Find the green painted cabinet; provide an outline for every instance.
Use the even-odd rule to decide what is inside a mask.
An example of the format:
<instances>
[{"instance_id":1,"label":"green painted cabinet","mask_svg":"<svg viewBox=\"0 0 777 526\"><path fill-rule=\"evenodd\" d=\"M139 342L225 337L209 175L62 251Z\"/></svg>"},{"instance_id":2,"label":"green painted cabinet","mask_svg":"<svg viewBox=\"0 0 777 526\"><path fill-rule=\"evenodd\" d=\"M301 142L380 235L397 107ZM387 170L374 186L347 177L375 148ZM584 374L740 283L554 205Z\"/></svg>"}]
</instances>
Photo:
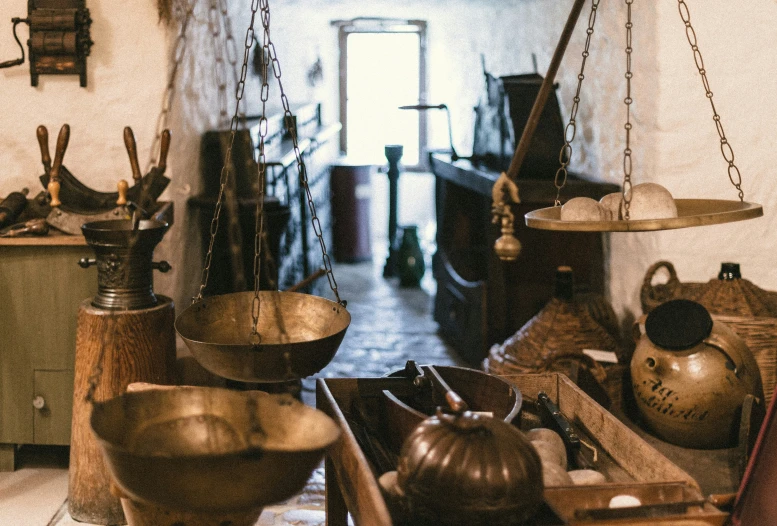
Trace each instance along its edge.
<instances>
[{"instance_id":1,"label":"green painted cabinet","mask_svg":"<svg viewBox=\"0 0 777 526\"><path fill-rule=\"evenodd\" d=\"M16 239L0 239L0 470L13 469L15 446L22 444L68 445L70 438L77 312L81 302L96 293L97 281L95 268L83 269L76 264L80 258L94 255L81 236L51 236L40 238Z\"/></svg>"}]
</instances>

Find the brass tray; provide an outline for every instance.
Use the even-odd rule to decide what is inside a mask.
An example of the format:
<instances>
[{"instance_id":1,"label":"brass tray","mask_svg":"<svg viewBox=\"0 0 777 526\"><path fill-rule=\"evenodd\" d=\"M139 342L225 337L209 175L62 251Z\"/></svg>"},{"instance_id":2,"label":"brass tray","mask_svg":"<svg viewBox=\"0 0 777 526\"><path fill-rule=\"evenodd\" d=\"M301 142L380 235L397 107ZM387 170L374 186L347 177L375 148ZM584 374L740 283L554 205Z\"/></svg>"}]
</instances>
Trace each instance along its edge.
<instances>
[{"instance_id":1,"label":"brass tray","mask_svg":"<svg viewBox=\"0 0 777 526\"><path fill-rule=\"evenodd\" d=\"M317 373L327 365L335 355L350 323L350 315L344 307L332 301L316 296L293 292L261 291L259 295L262 306L259 315L258 331L262 338L261 343L253 344L249 341L252 327L252 310L253 292L241 292L209 297L191 305L176 319L175 328L197 361L206 369L216 375L233 380L248 382L277 382L289 380L290 374L302 378Z\"/></svg>"},{"instance_id":2,"label":"brass tray","mask_svg":"<svg viewBox=\"0 0 777 526\"><path fill-rule=\"evenodd\" d=\"M762 205L755 203L727 200L705 199L675 199L679 217L673 218L658 219L603 221L561 221L560 216L561 207L557 206L538 209L525 214L526 225L531 228L559 231L604 232L630 232L666 230L726 223L761 217L763 213Z\"/></svg>"}]
</instances>

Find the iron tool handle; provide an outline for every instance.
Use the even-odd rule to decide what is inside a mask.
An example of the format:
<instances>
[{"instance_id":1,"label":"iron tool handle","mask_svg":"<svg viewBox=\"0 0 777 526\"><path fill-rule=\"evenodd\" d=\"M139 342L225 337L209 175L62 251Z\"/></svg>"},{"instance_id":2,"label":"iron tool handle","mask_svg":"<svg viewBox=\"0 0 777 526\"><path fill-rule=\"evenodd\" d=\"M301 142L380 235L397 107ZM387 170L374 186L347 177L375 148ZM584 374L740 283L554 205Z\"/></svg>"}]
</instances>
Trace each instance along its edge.
<instances>
[{"instance_id":1,"label":"iron tool handle","mask_svg":"<svg viewBox=\"0 0 777 526\"><path fill-rule=\"evenodd\" d=\"M128 126L124 128L124 141L129 157L134 181L137 182L142 178L139 165L136 142L131 128Z\"/></svg>"},{"instance_id":2,"label":"iron tool handle","mask_svg":"<svg viewBox=\"0 0 777 526\"><path fill-rule=\"evenodd\" d=\"M97 261L93 258L81 258L78 262L79 266L85 269L88 268L93 265L96 265Z\"/></svg>"},{"instance_id":3,"label":"iron tool handle","mask_svg":"<svg viewBox=\"0 0 777 526\"><path fill-rule=\"evenodd\" d=\"M41 155L41 160L46 173L50 173L51 169L51 158L49 150L49 140L48 131L46 127L42 125L39 125L36 131L37 139L39 144Z\"/></svg>"},{"instance_id":4,"label":"iron tool handle","mask_svg":"<svg viewBox=\"0 0 777 526\"><path fill-rule=\"evenodd\" d=\"M172 269L171 265L166 261L162 260L164 261L156 262L152 262L152 269L158 270L163 273L165 273Z\"/></svg>"},{"instance_id":5,"label":"iron tool handle","mask_svg":"<svg viewBox=\"0 0 777 526\"><path fill-rule=\"evenodd\" d=\"M30 19L22 19L18 17L15 17L11 19L13 26L12 30L13 36L17 43L20 49L21 54L21 58L0 62L0 69L12 67L23 64L25 60L25 53L24 48L17 34L17 28L18 24L23 23L30 24Z\"/></svg>"},{"instance_id":6,"label":"iron tool handle","mask_svg":"<svg viewBox=\"0 0 777 526\"><path fill-rule=\"evenodd\" d=\"M171 133L169 129L162 130L161 136L159 161L157 167L160 173L164 173L166 169L167 157L169 150L171 139Z\"/></svg>"}]
</instances>

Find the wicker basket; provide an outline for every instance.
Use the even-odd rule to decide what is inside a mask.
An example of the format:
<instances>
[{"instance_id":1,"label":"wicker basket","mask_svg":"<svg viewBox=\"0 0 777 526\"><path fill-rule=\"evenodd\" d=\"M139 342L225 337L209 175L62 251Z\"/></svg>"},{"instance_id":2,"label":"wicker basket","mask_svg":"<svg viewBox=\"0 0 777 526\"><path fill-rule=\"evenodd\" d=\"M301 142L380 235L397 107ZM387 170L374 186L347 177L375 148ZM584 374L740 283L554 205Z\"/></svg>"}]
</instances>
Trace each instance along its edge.
<instances>
[{"instance_id":1,"label":"wicker basket","mask_svg":"<svg viewBox=\"0 0 777 526\"><path fill-rule=\"evenodd\" d=\"M772 397L777 383L777 317L760 317L722 316L713 314L713 319L721 321L733 329L745 342L753 354L759 367L767 406Z\"/></svg>"},{"instance_id":2,"label":"wicker basket","mask_svg":"<svg viewBox=\"0 0 777 526\"><path fill-rule=\"evenodd\" d=\"M644 315L649 313L652 309L665 302L674 299L688 299L700 303L712 314L748 317L777 317L777 292L768 291L760 288L747 279L738 278L729 280L713 279L705 283L683 283L678 279L674 266L669 261L659 261L651 266L647 271L643 281L640 298ZM653 285L652 280L661 268L665 268L669 274L669 280L664 284Z\"/></svg>"},{"instance_id":3,"label":"wicker basket","mask_svg":"<svg viewBox=\"0 0 777 526\"><path fill-rule=\"evenodd\" d=\"M616 337L595 320L586 304L554 298L539 313L525 324L517 333L506 340L503 344L492 346L488 356L483 363L484 371L499 375L518 374L557 371L564 372L570 361L576 361L590 370L594 377L603 385L606 381L607 373L599 363L583 353L584 348L615 352L620 357L621 348Z\"/></svg>"},{"instance_id":4,"label":"wicker basket","mask_svg":"<svg viewBox=\"0 0 777 526\"><path fill-rule=\"evenodd\" d=\"M713 279L706 283L681 283L672 264L666 261L659 261L650 267L645 276L641 291L642 310L646 314L665 301L681 298L695 301L703 305L715 319L726 323L743 339L754 355L759 367L767 403L771 400L777 381L777 293L761 289L748 280L744 279L723 280ZM652 285L652 278L663 267L669 272L669 280L664 284Z\"/></svg>"}]
</instances>

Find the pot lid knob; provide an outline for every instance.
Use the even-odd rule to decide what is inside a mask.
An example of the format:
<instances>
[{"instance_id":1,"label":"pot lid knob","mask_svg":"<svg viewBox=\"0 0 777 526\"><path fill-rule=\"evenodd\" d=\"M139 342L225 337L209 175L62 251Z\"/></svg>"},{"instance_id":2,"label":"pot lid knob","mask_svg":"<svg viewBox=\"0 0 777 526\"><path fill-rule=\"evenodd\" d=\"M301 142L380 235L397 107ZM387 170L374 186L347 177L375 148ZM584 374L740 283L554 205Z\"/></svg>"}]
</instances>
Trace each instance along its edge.
<instances>
[{"instance_id":1,"label":"pot lid knob","mask_svg":"<svg viewBox=\"0 0 777 526\"><path fill-rule=\"evenodd\" d=\"M665 302L649 313L645 322L645 333L652 343L660 347L671 350L683 350L691 348L699 344L709 336L712 330L713 320L705 307L693 301L684 299L678 299Z\"/></svg>"}]
</instances>

